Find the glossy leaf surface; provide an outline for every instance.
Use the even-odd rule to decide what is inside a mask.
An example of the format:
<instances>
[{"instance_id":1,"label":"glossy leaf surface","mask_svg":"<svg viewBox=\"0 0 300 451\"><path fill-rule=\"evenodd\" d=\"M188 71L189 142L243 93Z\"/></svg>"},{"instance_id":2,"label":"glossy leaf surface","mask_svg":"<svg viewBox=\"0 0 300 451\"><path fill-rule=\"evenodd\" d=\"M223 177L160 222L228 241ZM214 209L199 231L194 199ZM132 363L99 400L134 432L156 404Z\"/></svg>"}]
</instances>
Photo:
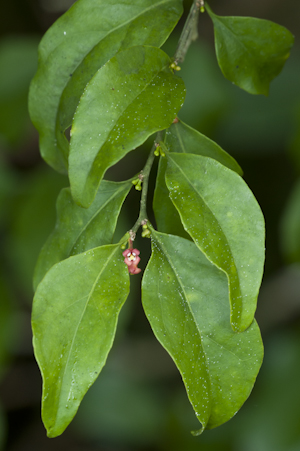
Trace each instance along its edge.
<instances>
[{"instance_id":1,"label":"glossy leaf surface","mask_svg":"<svg viewBox=\"0 0 300 451\"><path fill-rule=\"evenodd\" d=\"M105 363L114 338L118 315L129 291L129 278L127 268L123 261L122 252L119 245L109 245L96 248L84 253L69 258L52 267L38 287L34 299L32 316L33 340L35 355L43 377L42 416L49 437L54 437L61 434L72 420L85 393L96 379Z\"/></svg>"},{"instance_id":2,"label":"glossy leaf surface","mask_svg":"<svg viewBox=\"0 0 300 451\"><path fill-rule=\"evenodd\" d=\"M86 251L95 247L111 243L122 204L132 186L131 181L118 183L103 180L100 186L93 204L87 209L82 208L75 204L71 195L70 189L66 188L62 190L57 200L57 222L54 230L41 250L36 266L34 276L34 290L46 273L53 265L69 257Z\"/></svg>"},{"instance_id":3,"label":"glossy leaf surface","mask_svg":"<svg viewBox=\"0 0 300 451\"><path fill-rule=\"evenodd\" d=\"M252 322L255 312L258 293L262 277L264 261L264 219L258 204L249 188L240 176L211 158L187 154L169 153L166 175L166 183L169 190L171 199L178 211L185 229L211 262L224 271L228 276L231 308L231 323L234 330L239 331L245 330Z\"/></svg>"},{"instance_id":4,"label":"glossy leaf surface","mask_svg":"<svg viewBox=\"0 0 300 451\"><path fill-rule=\"evenodd\" d=\"M241 17L219 16L213 13L209 6L206 4L207 11L213 21L215 37L215 43L216 53L219 65L225 77L244 90L252 94L261 94L268 95L270 82L280 73L290 53L294 40L293 35L284 27L270 21L248 17Z\"/></svg>"},{"instance_id":5,"label":"glossy leaf surface","mask_svg":"<svg viewBox=\"0 0 300 451\"><path fill-rule=\"evenodd\" d=\"M242 170L236 161L217 144L196 130L179 120L179 122L171 125L166 132L164 141L169 152L182 153L188 153L210 157L218 161L227 167L242 175ZM181 236L185 238L189 237L183 228L177 211L169 197L169 192L165 183L165 173L167 165L167 158L161 158L159 164L153 204L158 229L163 232Z\"/></svg>"},{"instance_id":6,"label":"glossy leaf surface","mask_svg":"<svg viewBox=\"0 0 300 451\"><path fill-rule=\"evenodd\" d=\"M263 350L259 329L255 320L245 332L236 334L230 326L230 315L227 280L225 274L210 263L194 243L179 237L163 234L152 231L152 255L143 277L142 295L143 305L149 321L157 338L172 357L182 376L189 399L202 426L201 432L206 428L214 428L229 420L243 404L249 395L262 362Z\"/></svg>"},{"instance_id":7,"label":"glossy leaf surface","mask_svg":"<svg viewBox=\"0 0 300 451\"><path fill-rule=\"evenodd\" d=\"M86 88L74 117L70 147L69 164L69 173L72 195L76 202L81 205L87 207L92 203L100 182L106 170L125 156L128 152L142 144L152 133L167 128L172 122L183 103L185 95L184 82L170 71L169 67L171 60L164 52L157 48L145 46L138 46L120 52L98 71Z\"/></svg>"},{"instance_id":8,"label":"glossy leaf surface","mask_svg":"<svg viewBox=\"0 0 300 451\"><path fill-rule=\"evenodd\" d=\"M29 103L31 119L40 134L40 147L43 158L54 168L59 171L65 171L67 166L68 150L68 143L63 132L70 126L77 104L86 85L100 67L120 50L136 45L146 44L160 47L167 38L182 14L182 0L124 0L116 5L115 0L79 0L61 17L57 20L44 36L39 47L39 67L30 89Z\"/></svg>"}]
</instances>

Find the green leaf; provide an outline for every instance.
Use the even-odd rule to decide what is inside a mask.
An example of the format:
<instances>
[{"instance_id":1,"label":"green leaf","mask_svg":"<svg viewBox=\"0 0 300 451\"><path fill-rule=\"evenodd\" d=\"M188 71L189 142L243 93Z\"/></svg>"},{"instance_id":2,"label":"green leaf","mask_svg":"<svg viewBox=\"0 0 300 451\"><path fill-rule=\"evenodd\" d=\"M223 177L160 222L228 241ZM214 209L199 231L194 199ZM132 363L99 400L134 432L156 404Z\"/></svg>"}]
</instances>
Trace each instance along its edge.
<instances>
[{"instance_id":1,"label":"green leaf","mask_svg":"<svg viewBox=\"0 0 300 451\"><path fill-rule=\"evenodd\" d=\"M179 120L178 122L171 125L166 132L165 139L165 143L169 151L177 153L187 153L205 156L215 159L225 166L242 176L243 172L238 163L216 143L207 137L191 127Z\"/></svg>"},{"instance_id":2,"label":"green leaf","mask_svg":"<svg viewBox=\"0 0 300 451\"><path fill-rule=\"evenodd\" d=\"M268 95L270 82L280 73L290 53L294 40L293 35L284 27L270 21L247 17L225 17L219 16L213 13L210 7L206 3L206 9L213 22L214 28L216 52L218 63L225 77L244 90L252 94L261 94Z\"/></svg>"},{"instance_id":3,"label":"green leaf","mask_svg":"<svg viewBox=\"0 0 300 451\"><path fill-rule=\"evenodd\" d=\"M229 318L230 314L229 307L227 282L225 274L210 263L194 243L179 237L167 235L152 231L152 255L143 277L142 298L146 315L157 338L173 359L181 374L189 399L202 426L201 432L206 428L214 428L229 420L242 405L250 394L262 361L263 349L259 329L255 320L245 332L236 335L230 326Z\"/></svg>"},{"instance_id":4,"label":"green leaf","mask_svg":"<svg viewBox=\"0 0 300 451\"><path fill-rule=\"evenodd\" d=\"M185 95L184 82L170 71L169 67L171 60L164 52L157 48L145 46L138 46L120 52L98 71L86 88L75 114L71 134L69 162L69 173L72 195L76 202L87 208L92 202L105 171L132 150L142 144L152 133L167 128L172 122L183 103Z\"/></svg>"},{"instance_id":5,"label":"green leaf","mask_svg":"<svg viewBox=\"0 0 300 451\"><path fill-rule=\"evenodd\" d=\"M240 176L211 158L188 154L169 153L166 175L166 183L169 190L171 199L178 211L185 229L211 262L227 274L229 286L231 310L231 323L234 330L239 331L245 330L252 322L256 307L258 293L262 278L264 261L264 219L258 204L249 188Z\"/></svg>"},{"instance_id":6,"label":"green leaf","mask_svg":"<svg viewBox=\"0 0 300 451\"><path fill-rule=\"evenodd\" d=\"M120 50L137 45L146 44L160 47L168 37L182 14L182 0L124 0L120 3L116 4L115 0L79 0L61 17L54 24L46 33L39 46L39 65L38 70L32 82L29 97L29 106L31 118L40 135L40 148L42 156L48 164L57 170L65 172L68 156L68 142L64 135L65 130L70 126L76 108L83 91L86 85L98 70L102 66L115 54Z\"/></svg>"},{"instance_id":7,"label":"green leaf","mask_svg":"<svg viewBox=\"0 0 300 451\"><path fill-rule=\"evenodd\" d=\"M121 207L129 191L132 187L132 183L129 181L118 183L103 180L96 195L95 201L89 209L84 209L75 204L71 195L70 189L66 188L62 190L57 200L57 220L55 228L43 247L41 251L35 268L34 279L34 289L35 289L49 269L55 264L62 260L101 245L110 244L112 241Z\"/></svg>"},{"instance_id":8,"label":"green leaf","mask_svg":"<svg viewBox=\"0 0 300 451\"><path fill-rule=\"evenodd\" d=\"M153 208L156 222L158 230L164 233L167 233L183 237L183 238L190 239L189 235L184 229L180 217L169 196L169 191L166 185L165 178L165 174L167 167L167 158L165 157L160 158L157 175L153 200Z\"/></svg>"},{"instance_id":9,"label":"green leaf","mask_svg":"<svg viewBox=\"0 0 300 451\"><path fill-rule=\"evenodd\" d=\"M179 153L188 153L205 156L213 158L242 176L242 170L236 161L217 144L201 133L185 124L179 120L179 122L172 124L166 132L164 141L169 151ZM183 228L178 213L169 197L169 192L165 183L165 173L167 165L166 159L162 158L160 160L154 196L153 205L157 226L160 231L181 236L185 238L190 238Z\"/></svg>"},{"instance_id":10,"label":"green leaf","mask_svg":"<svg viewBox=\"0 0 300 451\"><path fill-rule=\"evenodd\" d=\"M127 268L123 261L120 245L109 245L96 248L84 253L69 258L52 267L38 287L34 299L32 316L33 342L35 355L43 377L42 416L49 437L59 436L72 420L84 395L96 379L105 363L114 339L119 312L129 293L129 277Z\"/></svg>"}]
</instances>

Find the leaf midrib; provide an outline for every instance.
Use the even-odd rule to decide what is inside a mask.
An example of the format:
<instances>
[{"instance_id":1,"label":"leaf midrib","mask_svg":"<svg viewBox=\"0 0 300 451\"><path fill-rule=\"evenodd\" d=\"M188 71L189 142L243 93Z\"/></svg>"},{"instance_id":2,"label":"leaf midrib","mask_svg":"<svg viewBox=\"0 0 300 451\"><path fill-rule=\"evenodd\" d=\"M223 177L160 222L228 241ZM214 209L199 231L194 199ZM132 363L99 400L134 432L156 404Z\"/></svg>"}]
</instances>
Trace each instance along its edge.
<instances>
[{"instance_id":1,"label":"leaf midrib","mask_svg":"<svg viewBox=\"0 0 300 451\"><path fill-rule=\"evenodd\" d=\"M88 175L85 179L85 189L88 182L90 176L93 171L93 169L95 161L98 157L102 149L105 145L112 134L119 119L124 115L126 111L136 100L149 86L152 81L157 77L159 73L164 72L164 70L168 67L168 63L166 65L161 67L145 85L141 91L135 96L131 102L127 104L118 117L115 121L112 128L106 137L105 140L99 149L92 162ZM105 171L109 167L105 167L103 172L102 177L105 175ZM103 164L99 167L103 168ZM144 46L147 47L152 47L150 46ZM115 161L113 160L112 165ZM127 153L131 151L129 149L129 151ZM120 160L120 159L116 161L116 162Z\"/></svg>"},{"instance_id":2,"label":"leaf midrib","mask_svg":"<svg viewBox=\"0 0 300 451\"><path fill-rule=\"evenodd\" d=\"M83 317L86 311L87 306L94 291L95 287L99 280L99 279L107 267L108 264L117 251L120 245L116 245L115 249L111 254L101 269L100 273L99 274L95 280L88 296L82 313L77 325L71 344L68 354L68 357L65 365L65 369L61 379L61 383L59 391L61 393L63 385L64 385L64 380L69 362L71 357L72 351L77 334L77 332ZM62 403L62 399L60 395L57 411L56 420Z\"/></svg>"},{"instance_id":3,"label":"leaf midrib","mask_svg":"<svg viewBox=\"0 0 300 451\"><path fill-rule=\"evenodd\" d=\"M152 232L155 237L155 238L167 259L168 263L169 263L174 274L179 283L180 286L184 294L186 301L187 304L192 317L200 336L201 343L202 345L202 334L197 323L195 319L195 317L192 311L189 303L188 300L184 285L183 285L181 280L177 275L175 266L174 266L170 256L169 255L162 241L157 238L157 234L153 231ZM205 352L205 357L207 358L206 354ZM203 349L203 344L202 347Z\"/></svg>"},{"instance_id":4,"label":"leaf midrib","mask_svg":"<svg viewBox=\"0 0 300 451\"><path fill-rule=\"evenodd\" d=\"M218 19L216 19L218 23L222 25L230 34L234 36L236 42L237 41L239 43L240 47L244 48L244 49L249 56L250 56L251 60L255 60L254 61L257 59L253 53L251 51L244 43L243 41L239 39L239 35L235 33L232 29L227 26L222 19L222 18L220 19L221 16L218 16L214 14L214 16Z\"/></svg>"},{"instance_id":5,"label":"leaf midrib","mask_svg":"<svg viewBox=\"0 0 300 451\"><path fill-rule=\"evenodd\" d=\"M236 271L238 283L239 290L242 296L240 279L239 272L236 266L234 257L233 256L232 252L231 247L223 230L219 222L214 214L207 204L203 196L201 196L199 192L194 188L193 184L189 179L182 169L172 158L171 153L168 157L172 159L172 161L179 169L183 176L191 187L194 192L202 199L206 207L210 212L215 219L221 230L228 246L232 260L236 269ZM230 281L232 279L231 278L227 272L222 268L218 266L222 271L224 271L227 276ZM211 261L204 250L202 252L206 255L209 260ZM176 210L179 212L181 218L183 217L182 216L179 211L180 210ZM208 157L201 157L204 158L210 158ZM189 233L187 230L186 231Z\"/></svg>"},{"instance_id":6,"label":"leaf midrib","mask_svg":"<svg viewBox=\"0 0 300 451\"><path fill-rule=\"evenodd\" d=\"M77 235L74 241L73 242L69 255L71 255L74 249L74 248L77 244L79 239L86 230L91 223L95 218L95 217L99 215L104 208L121 192L124 191L124 186L120 186L117 191L106 200L104 204L101 205L101 208L97 209L97 210L84 226Z\"/></svg>"},{"instance_id":7,"label":"leaf midrib","mask_svg":"<svg viewBox=\"0 0 300 451\"><path fill-rule=\"evenodd\" d=\"M179 128L177 123L176 125L175 123L175 128L176 134L180 143L180 145L182 149L182 153L189 153L187 152L186 152L184 144L178 129Z\"/></svg>"},{"instance_id":8,"label":"leaf midrib","mask_svg":"<svg viewBox=\"0 0 300 451\"><path fill-rule=\"evenodd\" d=\"M161 249L166 257L169 264L181 288L185 298L190 314L195 325L198 331L201 343L201 347L204 355L208 371L207 372L209 380L210 386L211 388L212 386L212 382L211 375L209 369L209 358L207 355L207 353L203 344L203 338L202 333L195 318L194 314L192 310L183 284L180 277L177 275L175 266L173 264L172 260L167 251L162 241L157 238L157 234L156 234L153 229L152 233L155 237L156 241L158 242ZM212 402L210 402L210 410L212 410ZM210 387L209 394L211 397L211 389ZM208 424L210 415L209 416L207 422Z\"/></svg>"},{"instance_id":9,"label":"leaf midrib","mask_svg":"<svg viewBox=\"0 0 300 451\"><path fill-rule=\"evenodd\" d=\"M145 9L142 13L138 14L120 25L111 30L104 36L91 48L89 50L85 55L80 62L73 70L73 72L75 72L85 59L101 41L105 39L113 33L120 29L124 27L131 22L135 21L137 18L143 15L148 13L149 11L154 10L155 10L157 6L158 8L163 5L171 2L169 1L171 0L162 0L162 1ZM57 107L55 116L54 120L55 126L54 125L54 130L56 130L56 125L58 121L58 114L60 102L66 87L69 83L70 79L68 77L63 89L59 98L58 107ZM45 66L48 59L52 54L60 45L61 43L56 47L54 48L50 54L49 54L44 62ZM54 138L53 136L53 141L57 141Z\"/></svg>"}]
</instances>

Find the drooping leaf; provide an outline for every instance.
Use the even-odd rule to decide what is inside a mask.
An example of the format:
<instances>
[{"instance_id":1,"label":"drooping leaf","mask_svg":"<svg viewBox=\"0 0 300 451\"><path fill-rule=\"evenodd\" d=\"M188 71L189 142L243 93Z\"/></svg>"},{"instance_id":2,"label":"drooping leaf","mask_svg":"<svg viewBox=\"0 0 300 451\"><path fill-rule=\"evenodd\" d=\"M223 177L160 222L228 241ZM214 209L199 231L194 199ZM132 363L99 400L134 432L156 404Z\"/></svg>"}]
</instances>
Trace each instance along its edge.
<instances>
[{"instance_id":1,"label":"drooping leaf","mask_svg":"<svg viewBox=\"0 0 300 451\"><path fill-rule=\"evenodd\" d=\"M167 38L182 14L182 0L124 0L120 3L116 4L115 0L79 0L61 17L54 24L46 33L39 46L39 67L31 85L29 100L29 108L32 121L40 134L40 148L42 156L48 164L60 172L66 170L68 154L68 142L64 135L65 130L70 126L76 108L85 86L98 70L102 66L118 51L132 46L146 44L160 47Z\"/></svg>"},{"instance_id":2,"label":"drooping leaf","mask_svg":"<svg viewBox=\"0 0 300 451\"><path fill-rule=\"evenodd\" d=\"M242 176L242 170L236 161L217 144L201 133L180 121L171 125L166 132L164 142L170 152L181 153L188 153L205 156L213 158ZM153 206L158 229L163 232L178 235L188 239L188 234L184 231L177 211L169 197L169 192L165 183L165 173L167 165L166 159L162 158L160 160L153 202Z\"/></svg>"},{"instance_id":3,"label":"drooping leaf","mask_svg":"<svg viewBox=\"0 0 300 451\"><path fill-rule=\"evenodd\" d=\"M215 160L208 157L186 154L169 153L166 175L166 183L169 190L171 199L178 211L185 229L211 262L226 273L228 278L231 309L231 323L234 330L239 331L245 330L252 322L256 307L258 293L262 278L264 261L264 220L260 208L251 191L241 177Z\"/></svg>"},{"instance_id":4,"label":"drooping leaf","mask_svg":"<svg viewBox=\"0 0 300 451\"><path fill-rule=\"evenodd\" d=\"M213 13L210 7L206 3L206 9L213 22L214 28L216 53L219 65L225 77L244 90L252 94L261 94L268 95L270 82L280 73L290 53L294 40L293 35L284 27L270 21L266 20L248 17L241 17L219 16Z\"/></svg>"},{"instance_id":5,"label":"drooping leaf","mask_svg":"<svg viewBox=\"0 0 300 451\"><path fill-rule=\"evenodd\" d=\"M32 316L33 342L35 355L43 377L42 416L49 437L59 436L72 420L84 395L96 379L105 363L113 342L119 312L129 293L129 278L127 268L123 261L122 252L119 245L109 245L96 248L84 253L69 258L52 267L38 287L34 299Z\"/></svg>"},{"instance_id":6,"label":"drooping leaf","mask_svg":"<svg viewBox=\"0 0 300 451\"><path fill-rule=\"evenodd\" d=\"M194 243L179 237L167 235L152 231L152 255L143 277L142 300L146 315L157 338L173 359L182 376L189 399L202 426L201 432L206 428L210 429L218 426L229 420L242 405L250 394L262 361L263 349L259 329L254 320L246 331L238 334L233 331L229 321L230 313L226 275L211 264Z\"/></svg>"},{"instance_id":7,"label":"drooping leaf","mask_svg":"<svg viewBox=\"0 0 300 451\"><path fill-rule=\"evenodd\" d=\"M60 261L93 248L99 246L111 243L116 226L117 220L123 203L133 184L129 181L118 183L102 180L94 202L90 208L86 209L80 207L74 203L71 194L70 189L66 188L61 191L57 201L57 222L54 230L46 242L41 251L35 268L34 279L34 290L46 273L52 266Z\"/></svg>"},{"instance_id":8,"label":"drooping leaf","mask_svg":"<svg viewBox=\"0 0 300 451\"><path fill-rule=\"evenodd\" d=\"M157 48L146 46L137 46L118 53L104 66L100 69L87 86L76 111L72 125L69 161L69 173L72 195L76 202L87 208L92 202L101 180L106 170L118 161L130 151L143 143L152 133L167 128L172 122L183 103L185 95L184 82L170 71L169 67L171 60L164 52Z\"/></svg>"}]
</instances>

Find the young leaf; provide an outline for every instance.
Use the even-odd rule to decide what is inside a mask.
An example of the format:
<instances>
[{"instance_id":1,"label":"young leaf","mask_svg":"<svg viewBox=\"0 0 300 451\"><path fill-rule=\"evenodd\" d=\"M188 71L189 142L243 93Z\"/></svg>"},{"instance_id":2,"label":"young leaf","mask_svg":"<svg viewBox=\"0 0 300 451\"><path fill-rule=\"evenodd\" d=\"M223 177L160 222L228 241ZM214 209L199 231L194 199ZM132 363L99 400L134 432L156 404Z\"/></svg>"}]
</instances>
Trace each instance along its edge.
<instances>
[{"instance_id":1,"label":"young leaf","mask_svg":"<svg viewBox=\"0 0 300 451\"><path fill-rule=\"evenodd\" d=\"M169 153L166 175L166 183L169 190L171 199L179 213L184 227L196 244L204 253L210 261L225 272L228 278L231 309L231 323L234 331L243 331L252 323L256 307L258 293L262 278L264 261L264 219L258 204L249 188L240 176L211 158L196 155L186 154Z\"/></svg>"},{"instance_id":2,"label":"young leaf","mask_svg":"<svg viewBox=\"0 0 300 451\"><path fill-rule=\"evenodd\" d=\"M132 187L132 183L129 181L118 183L102 180L94 202L90 208L84 209L75 204L71 195L70 189L66 188L61 191L57 201L57 222L54 230L46 242L41 251L35 268L34 277L34 290L49 269L55 264L73 255L81 253L95 247L111 243L121 207L129 191Z\"/></svg>"},{"instance_id":3,"label":"young leaf","mask_svg":"<svg viewBox=\"0 0 300 451\"><path fill-rule=\"evenodd\" d=\"M84 395L96 379L105 363L113 342L119 312L128 295L129 289L129 278L127 268L123 261L122 253L119 245L109 245L96 248L84 253L69 258L53 266L38 286L34 299L32 316L33 342L35 355L43 377L42 416L49 437L55 437L61 434L72 420Z\"/></svg>"},{"instance_id":4,"label":"young leaf","mask_svg":"<svg viewBox=\"0 0 300 451\"><path fill-rule=\"evenodd\" d=\"M225 166L241 175L243 174L242 170L236 161L217 144L196 130L190 127L179 120L177 123L172 124L166 132L164 141L169 151L179 153L188 153L205 156L213 158L221 163ZM165 173L167 165L167 160L161 157L159 165L154 196L153 205L157 226L160 231L184 237L189 238L188 234L184 231L177 211L169 198L169 193L165 183Z\"/></svg>"},{"instance_id":5,"label":"young leaf","mask_svg":"<svg viewBox=\"0 0 300 451\"><path fill-rule=\"evenodd\" d=\"M71 134L69 162L69 173L72 195L76 202L87 208L92 202L101 180L106 170L121 159L130 151L143 143L152 133L167 128L172 122L183 103L185 95L184 82L170 71L169 67L171 60L164 52L157 48L145 46L138 46L120 52L99 70L87 86L75 114Z\"/></svg>"},{"instance_id":6,"label":"young leaf","mask_svg":"<svg viewBox=\"0 0 300 451\"><path fill-rule=\"evenodd\" d=\"M227 282L225 274L208 261L195 244L182 238L152 231L152 254L143 278L142 295L144 309L156 337L172 357L182 376L189 399L202 426L201 432L206 428L214 428L229 420L242 405L250 394L262 361L263 349L259 329L254 320L246 331L239 334L234 333L229 322L229 307Z\"/></svg>"},{"instance_id":7,"label":"young leaf","mask_svg":"<svg viewBox=\"0 0 300 451\"><path fill-rule=\"evenodd\" d=\"M247 17L224 17L214 14L206 2L206 9L213 22L214 28L216 53L219 65L225 77L244 90L252 94L261 94L268 95L270 82L280 73L290 53L294 40L293 35L284 27L270 21Z\"/></svg>"},{"instance_id":8,"label":"young leaf","mask_svg":"<svg viewBox=\"0 0 300 451\"><path fill-rule=\"evenodd\" d=\"M61 17L54 24L46 33L39 46L39 67L31 85L29 99L29 108L32 121L40 134L40 147L42 156L48 164L60 172L66 170L68 155L68 142L64 135L65 130L70 126L75 110L85 86L101 66L120 50L136 45L146 44L160 47L168 37L182 14L182 0L124 0L116 5L115 0L79 0Z\"/></svg>"}]
</instances>

